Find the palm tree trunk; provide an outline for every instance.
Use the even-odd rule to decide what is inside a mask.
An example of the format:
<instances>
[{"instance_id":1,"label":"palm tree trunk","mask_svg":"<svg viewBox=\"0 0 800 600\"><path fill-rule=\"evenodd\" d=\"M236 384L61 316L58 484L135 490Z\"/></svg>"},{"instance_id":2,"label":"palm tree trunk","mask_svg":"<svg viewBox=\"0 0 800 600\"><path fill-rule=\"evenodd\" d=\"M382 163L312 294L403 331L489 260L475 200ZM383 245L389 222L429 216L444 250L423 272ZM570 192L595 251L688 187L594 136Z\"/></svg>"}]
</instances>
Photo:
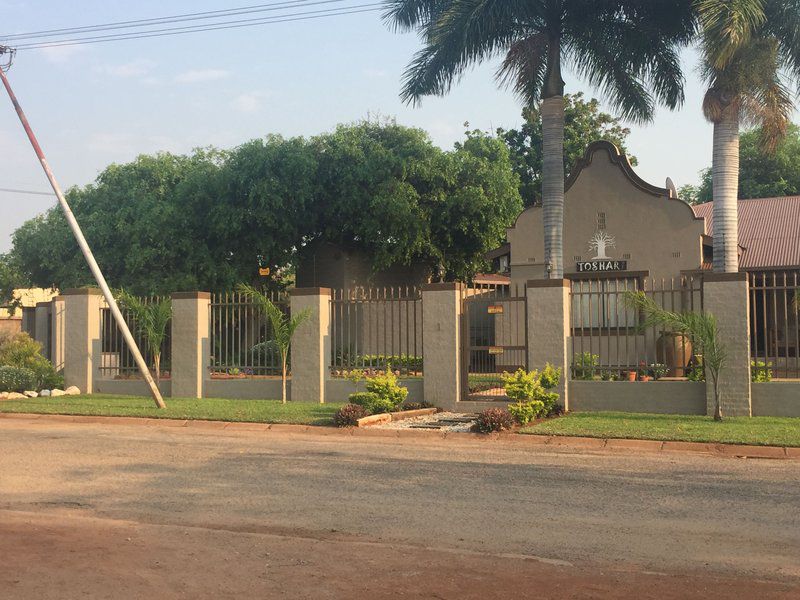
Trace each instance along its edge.
<instances>
[{"instance_id":1,"label":"palm tree trunk","mask_svg":"<svg viewBox=\"0 0 800 600\"><path fill-rule=\"evenodd\" d=\"M545 250L545 262L549 272L548 277L554 279L563 279L563 229L565 192L564 187L564 100L562 95L544 98L542 108L543 169L542 174L542 194Z\"/></svg>"},{"instance_id":2,"label":"palm tree trunk","mask_svg":"<svg viewBox=\"0 0 800 600\"><path fill-rule=\"evenodd\" d=\"M287 403L287 356L285 353L282 357L282 403L285 404Z\"/></svg>"},{"instance_id":3,"label":"palm tree trunk","mask_svg":"<svg viewBox=\"0 0 800 600\"><path fill-rule=\"evenodd\" d=\"M156 353L154 356L154 371L155 369L154 378L157 386L160 385L160 354Z\"/></svg>"},{"instance_id":4,"label":"palm tree trunk","mask_svg":"<svg viewBox=\"0 0 800 600\"><path fill-rule=\"evenodd\" d=\"M713 272L733 273L739 271L738 256L738 190L739 168L739 114L734 111L725 111L725 115L718 121L714 123L712 170L713 193Z\"/></svg>"},{"instance_id":5,"label":"palm tree trunk","mask_svg":"<svg viewBox=\"0 0 800 600\"><path fill-rule=\"evenodd\" d=\"M712 377L713 390L714 390L715 404L714 421L722 421L721 402L719 387L718 374Z\"/></svg>"}]
</instances>

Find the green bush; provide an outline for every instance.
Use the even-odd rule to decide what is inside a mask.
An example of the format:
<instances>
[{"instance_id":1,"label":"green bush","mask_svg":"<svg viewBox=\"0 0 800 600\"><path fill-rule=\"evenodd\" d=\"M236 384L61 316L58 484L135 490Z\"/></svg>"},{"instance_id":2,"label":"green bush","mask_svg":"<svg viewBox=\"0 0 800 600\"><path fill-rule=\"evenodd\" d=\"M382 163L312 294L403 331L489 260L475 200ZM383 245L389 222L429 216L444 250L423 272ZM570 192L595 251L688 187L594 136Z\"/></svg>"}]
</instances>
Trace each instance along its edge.
<instances>
[{"instance_id":1,"label":"green bush","mask_svg":"<svg viewBox=\"0 0 800 600\"><path fill-rule=\"evenodd\" d=\"M537 393L541 388L540 377L537 371L528 372L521 368L512 374L503 373L502 378L506 394L511 399L520 402L534 399Z\"/></svg>"},{"instance_id":2,"label":"green bush","mask_svg":"<svg viewBox=\"0 0 800 600\"><path fill-rule=\"evenodd\" d=\"M482 433L487 433L498 432L509 429L513 426L514 421L508 410L500 408L490 408L479 413L472 430Z\"/></svg>"},{"instance_id":3,"label":"green bush","mask_svg":"<svg viewBox=\"0 0 800 600\"><path fill-rule=\"evenodd\" d=\"M33 372L33 380L26 389L31 390L51 389L57 387L63 387L63 377L57 372L53 366L41 353L41 346L25 332L0 338L0 366L8 366L24 368Z\"/></svg>"},{"instance_id":4,"label":"green bush","mask_svg":"<svg viewBox=\"0 0 800 600\"><path fill-rule=\"evenodd\" d=\"M23 367L5 365L0 367L0 392L22 392L27 390L31 390L35 387L36 379L36 374L30 369Z\"/></svg>"},{"instance_id":5,"label":"green bush","mask_svg":"<svg viewBox=\"0 0 800 600\"><path fill-rule=\"evenodd\" d=\"M752 382L768 382L772 380L773 373L771 368L773 364L768 362L753 360L755 361L751 361L751 378Z\"/></svg>"},{"instance_id":6,"label":"green bush","mask_svg":"<svg viewBox=\"0 0 800 600\"><path fill-rule=\"evenodd\" d=\"M396 408L389 399L384 398L373 392L357 392L349 396L349 403L363 407L369 414L380 414L390 412L394 412Z\"/></svg>"},{"instance_id":7,"label":"green bush","mask_svg":"<svg viewBox=\"0 0 800 600\"><path fill-rule=\"evenodd\" d=\"M367 392L373 393L389 403L392 411L399 409L405 400L408 394L408 389L398 385L398 378L388 367L386 371L367 378L365 386Z\"/></svg>"},{"instance_id":8,"label":"green bush","mask_svg":"<svg viewBox=\"0 0 800 600\"><path fill-rule=\"evenodd\" d=\"M334 418L334 424L338 427L350 427L358 425L358 420L369 415L363 406L352 404L346 404L335 413Z\"/></svg>"},{"instance_id":9,"label":"green bush","mask_svg":"<svg viewBox=\"0 0 800 600\"><path fill-rule=\"evenodd\" d=\"M588 352L584 352L573 357L573 375L576 380L592 380L599 364L599 356Z\"/></svg>"},{"instance_id":10,"label":"green bush","mask_svg":"<svg viewBox=\"0 0 800 600\"><path fill-rule=\"evenodd\" d=\"M525 425L545 414L545 406L543 402L538 400L534 400L526 402L518 402L517 404L509 405L508 410L516 422L521 425Z\"/></svg>"},{"instance_id":11,"label":"green bush","mask_svg":"<svg viewBox=\"0 0 800 600\"><path fill-rule=\"evenodd\" d=\"M540 383L543 388L549 390L558 386L562 373L561 369L553 367L550 363L547 363L545 367L541 372L540 377Z\"/></svg>"}]
</instances>

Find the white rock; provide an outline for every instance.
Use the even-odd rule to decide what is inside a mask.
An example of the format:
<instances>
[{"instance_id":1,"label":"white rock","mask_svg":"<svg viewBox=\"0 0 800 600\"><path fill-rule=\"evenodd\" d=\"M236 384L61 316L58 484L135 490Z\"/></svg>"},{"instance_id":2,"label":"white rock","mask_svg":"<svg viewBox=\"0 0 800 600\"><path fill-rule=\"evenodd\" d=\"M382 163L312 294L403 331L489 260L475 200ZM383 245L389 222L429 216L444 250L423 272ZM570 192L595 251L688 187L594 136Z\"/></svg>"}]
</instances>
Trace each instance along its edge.
<instances>
[{"instance_id":1,"label":"white rock","mask_svg":"<svg viewBox=\"0 0 800 600\"><path fill-rule=\"evenodd\" d=\"M24 390L23 395L29 398L36 398L38 397L38 393L35 391L25 391Z\"/></svg>"},{"instance_id":2,"label":"white rock","mask_svg":"<svg viewBox=\"0 0 800 600\"><path fill-rule=\"evenodd\" d=\"M39 396L42 397L48 397L51 395L51 391L47 389L46 389L39 391Z\"/></svg>"},{"instance_id":3,"label":"white rock","mask_svg":"<svg viewBox=\"0 0 800 600\"><path fill-rule=\"evenodd\" d=\"M8 392L0 392L0 400L4 400L8 399Z\"/></svg>"},{"instance_id":4,"label":"white rock","mask_svg":"<svg viewBox=\"0 0 800 600\"><path fill-rule=\"evenodd\" d=\"M22 399L26 399L27 397L23 394L21 394L16 392L12 392L8 394L8 399L11 400Z\"/></svg>"},{"instance_id":5,"label":"white rock","mask_svg":"<svg viewBox=\"0 0 800 600\"><path fill-rule=\"evenodd\" d=\"M80 395L80 389L76 386L70 386L66 388L65 393L67 395Z\"/></svg>"},{"instance_id":6,"label":"white rock","mask_svg":"<svg viewBox=\"0 0 800 600\"><path fill-rule=\"evenodd\" d=\"M50 394L53 397L65 396L65 391L60 389L53 389Z\"/></svg>"}]
</instances>

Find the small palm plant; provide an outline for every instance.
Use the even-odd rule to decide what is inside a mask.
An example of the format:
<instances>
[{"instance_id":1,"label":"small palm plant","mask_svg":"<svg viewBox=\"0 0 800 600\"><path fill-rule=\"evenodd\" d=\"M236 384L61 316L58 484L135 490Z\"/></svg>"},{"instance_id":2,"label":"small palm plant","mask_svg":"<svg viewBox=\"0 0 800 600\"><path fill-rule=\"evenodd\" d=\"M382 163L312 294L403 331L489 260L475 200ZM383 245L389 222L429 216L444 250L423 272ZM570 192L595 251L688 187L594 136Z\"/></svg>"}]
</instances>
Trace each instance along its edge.
<instances>
[{"instance_id":1,"label":"small palm plant","mask_svg":"<svg viewBox=\"0 0 800 600\"><path fill-rule=\"evenodd\" d=\"M171 298L155 299L151 301L146 301L132 295L124 290L120 290L115 293L116 300L126 310L131 313L137 333L144 338L146 350L153 360L154 378L160 384L161 364L161 351L172 314Z\"/></svg>"},{"instance_id":2,"label":"small palm plant","mask_svg":"<svg viewBox=\"0 0 800 600\"><path fill-rule=\"evenodd\" d=\"M287 365L289 352L293 336L298 327L310 317L311 312L307 309L291 316L287 316L282 309L273 303L267 295L249 285L243 284L238 287L239 291L252 301L260 312L264 314L270 323L274 337L273 341L280 355L282 374L282 403L287 403Z\"/></svg>"},{"instance_id":3,"label":"small palm plant","mask_svg":"<svg viewBox=\"0 0 800 600\"><path fill-rule=\"evenodd\" d=\"M692 339L693 346L703 357L703 363L707 376L711 381L713 386L715 402L714 420L718 421L722 420L721 402L719 384L719 376L727 362L727 353L726 349L719 339L718 325L714 315L704 312L691 312L679 313L665 310L657 305L653 299L648 297L642 292L625 292L624 301L629 307L642 313L645 317L644 322L640 325L641 329L657 326L661 326L677 333L681 333L688 336Z\"/></svg>"}]
</instances>

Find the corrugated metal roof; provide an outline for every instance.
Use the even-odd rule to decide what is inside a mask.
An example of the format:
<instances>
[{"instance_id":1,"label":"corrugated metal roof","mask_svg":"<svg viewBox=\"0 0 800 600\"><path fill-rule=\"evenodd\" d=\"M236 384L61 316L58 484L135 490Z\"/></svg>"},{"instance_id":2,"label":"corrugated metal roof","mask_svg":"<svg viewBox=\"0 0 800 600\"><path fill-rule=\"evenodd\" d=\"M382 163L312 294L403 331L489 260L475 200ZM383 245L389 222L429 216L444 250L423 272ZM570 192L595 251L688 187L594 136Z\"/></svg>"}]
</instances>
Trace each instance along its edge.
<instances>
[{"instance_id":1,"label":"corrugated metal roof","mask_svg":"<svg viewBox=\"0 0 800 600\"><path fill-rule=\"evenodd\" d=\"M797 267L800 263L800 196L786 196L788 197L738 200L739 218L739 244L745 248L739 265L744 269L783 267ZM707 233L713 236L713 220L712 211L713 203L705 203L693 207L696 215L705 218Z\"/></svg>"}]
</instances>

